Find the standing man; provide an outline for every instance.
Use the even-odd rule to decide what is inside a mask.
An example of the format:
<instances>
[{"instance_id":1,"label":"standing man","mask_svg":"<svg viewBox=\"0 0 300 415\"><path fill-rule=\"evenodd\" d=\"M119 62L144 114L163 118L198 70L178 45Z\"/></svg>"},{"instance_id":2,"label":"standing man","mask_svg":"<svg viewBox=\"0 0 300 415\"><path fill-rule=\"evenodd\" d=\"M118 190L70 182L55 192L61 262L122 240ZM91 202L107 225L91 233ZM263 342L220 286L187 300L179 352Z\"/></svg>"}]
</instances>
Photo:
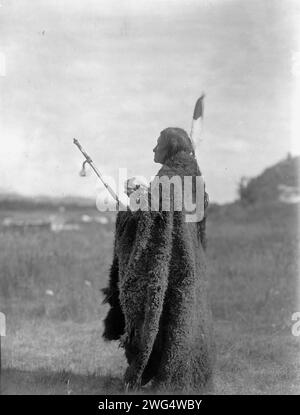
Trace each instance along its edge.
<instances>
[{"instance_id":1,"label":"standing man","mask_svg":"<svg viewBox=\"0 0 300 415\"><path fill-rule=\"evenodd\" d=\"M112 306L104 322L105 328L103 336L108 340L115 340L119 339L125 350L128 366L124 378L127 389L136 389L152 380L152 387L159 391L202 392L211 383L213 363L212 321L208 295L205 258L202 240L203 222L187 222L184 205L181 210L175 209L177 195L171 190L170 197L170 209L165 211L162 207L161 192L158 210L119 212L117 216L113 262L110 275L109 287L104 289L105 301ZM193 180L201 175L189 136L181 128L166 128L161 133L154 151L154 161L162 165L156 177L181 178L183 184L185 176L192 176ZM194 198L197 187L193 186L192 190ZM151 199L149 206L153 207Z\"/></svg>"}]
</instances>

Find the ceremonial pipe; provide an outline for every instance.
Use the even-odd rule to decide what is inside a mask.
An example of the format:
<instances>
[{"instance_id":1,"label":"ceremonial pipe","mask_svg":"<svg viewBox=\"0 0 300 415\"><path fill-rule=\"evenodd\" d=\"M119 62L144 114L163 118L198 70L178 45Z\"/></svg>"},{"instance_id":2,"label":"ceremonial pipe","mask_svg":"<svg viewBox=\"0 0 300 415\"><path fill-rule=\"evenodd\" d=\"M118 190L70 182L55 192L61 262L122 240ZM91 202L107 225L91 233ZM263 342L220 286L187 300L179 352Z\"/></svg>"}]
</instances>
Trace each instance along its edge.
<instances>
[{"instance_id":1,"label":"ceremonial pipe","mask_svg":"<svg viewBox=\"0 0 300 415\"><path fill-rule=\"evenodd\" d=\"M83 176L85 175L85 164L88 163L91 167L95 173L104 185L111 195L116 201L118 206L117 208L119 211L119 207L120 207L125 211L129 209L129 207L124 205L120 200L116 193L113 190L104 180L101 174L93 163L92 159L91 158L82 147L77 139L73 138L73 142L78 148L85 158L85 160L83 163L82 169L80 174Z\"/></svg>"}]
</instances>

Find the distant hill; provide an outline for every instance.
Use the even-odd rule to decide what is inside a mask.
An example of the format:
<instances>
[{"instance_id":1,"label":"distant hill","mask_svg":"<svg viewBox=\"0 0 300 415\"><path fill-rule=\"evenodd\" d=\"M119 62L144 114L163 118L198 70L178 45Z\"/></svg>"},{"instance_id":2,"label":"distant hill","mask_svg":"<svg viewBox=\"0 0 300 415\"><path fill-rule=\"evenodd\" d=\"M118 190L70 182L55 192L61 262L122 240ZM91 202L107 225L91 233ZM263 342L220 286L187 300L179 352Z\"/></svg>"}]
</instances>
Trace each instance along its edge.
<instances>
[{"instance_id":1,"label":"distant hill","mask_svg":"<svg viewBox=\"0 0 300 415\"><path fill-rule=\"evenodd\" d=\"M2 192L0 195L0 209L5 210L20 210L43 209L51 209L60 207L64 206L65 207L76 208L91 207L95 207L95 201L91 199L79 197L72 196L60 197L55 198L55 197L40 196L36 197L28 197L13 193L6 193Z\"/></svg>"},{"instance_id":2,"label":"distant hill","mask_svg":"<svg viewBox=\"0 0 300 415\"><path fill-rule=\"evenodd\" d=\"M294 203L300 202L299 182L300 166L300 156L294 157L288 156L287 158L264 170L261 174L254 178L242 178L239 187L239 192L240 200L246 204L265 203L275 202Z\"/></svg>"}]
</instances>

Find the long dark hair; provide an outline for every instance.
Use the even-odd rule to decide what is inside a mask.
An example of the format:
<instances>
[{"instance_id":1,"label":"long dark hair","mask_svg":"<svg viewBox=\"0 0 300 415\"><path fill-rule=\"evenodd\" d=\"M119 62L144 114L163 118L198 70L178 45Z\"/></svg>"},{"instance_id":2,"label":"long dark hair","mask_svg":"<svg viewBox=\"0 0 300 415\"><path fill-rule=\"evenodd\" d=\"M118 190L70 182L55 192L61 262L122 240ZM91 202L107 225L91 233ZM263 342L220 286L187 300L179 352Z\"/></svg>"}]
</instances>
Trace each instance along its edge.
<instances>
[{"instance_id":1,"label":"long dark hair","mask_svg":"<svg viewBox=\"0 0 300 415\"><path fill-rule=\"evenodd\" d=\"M168 159L173 156L178 152L183 151L195 156L194 149L191 140L186 131L181 128L175 127L168 127L161 132L161 137L163 138L165 147L167 148L167 152L166 159Z\"/></svg>"},{"instance_id":2,"label":"long dark hair","mask_svg":"<svg viewBox=\"0 0 300 415\"><path fill-rule=\"evenodd\" d=\"M183 151L189 154L196 161L197 167L197 175L202 175L197 161L195 158L195 153L193 145L191 140L186 131L180 128L173 127L169 127L162 131L161 135L163 138L165 146L167 150L167 154L165 160L169 159L179 152ZM204 250L206 250L207 243L206 230L206 224L207 210L209 202L208 195L205 190L204 203L204 217L201 222L197 222L197 231L198 237Z\"/></svg>"}]
</instances>

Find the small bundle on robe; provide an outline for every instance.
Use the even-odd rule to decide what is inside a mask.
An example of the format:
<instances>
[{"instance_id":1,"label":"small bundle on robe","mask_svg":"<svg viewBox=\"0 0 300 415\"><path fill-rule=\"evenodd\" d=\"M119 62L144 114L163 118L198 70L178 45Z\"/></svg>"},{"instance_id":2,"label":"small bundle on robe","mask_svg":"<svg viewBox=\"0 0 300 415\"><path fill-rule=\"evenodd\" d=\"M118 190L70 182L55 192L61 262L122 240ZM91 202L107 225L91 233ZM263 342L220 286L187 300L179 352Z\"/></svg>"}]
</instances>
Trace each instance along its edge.
<instances>
[{"instance_id":1,"label":"small bundle on robe","mask_svg":"<svg viewBox=\"0 0 300 415\"><path fill-rule=\"evenodd\" d=\"M103 289L105 300L111 307L105 320L103 337L107 340L120 340L120 345L124 347L128 365L124 379L130 388L138 388L151 380L154 388L161 391L201 392L211 381L214 356L212 336L212 320L209 302L204 250L202 242L203 221L187 223L185 219L185 212L171 210L167 212L153 211L119 212L117 216L113 259L108 288ZM201 174L195 158L186 152L180 152L166 161L157 176L196 176Z\"/></svg>"}]
</instances>

